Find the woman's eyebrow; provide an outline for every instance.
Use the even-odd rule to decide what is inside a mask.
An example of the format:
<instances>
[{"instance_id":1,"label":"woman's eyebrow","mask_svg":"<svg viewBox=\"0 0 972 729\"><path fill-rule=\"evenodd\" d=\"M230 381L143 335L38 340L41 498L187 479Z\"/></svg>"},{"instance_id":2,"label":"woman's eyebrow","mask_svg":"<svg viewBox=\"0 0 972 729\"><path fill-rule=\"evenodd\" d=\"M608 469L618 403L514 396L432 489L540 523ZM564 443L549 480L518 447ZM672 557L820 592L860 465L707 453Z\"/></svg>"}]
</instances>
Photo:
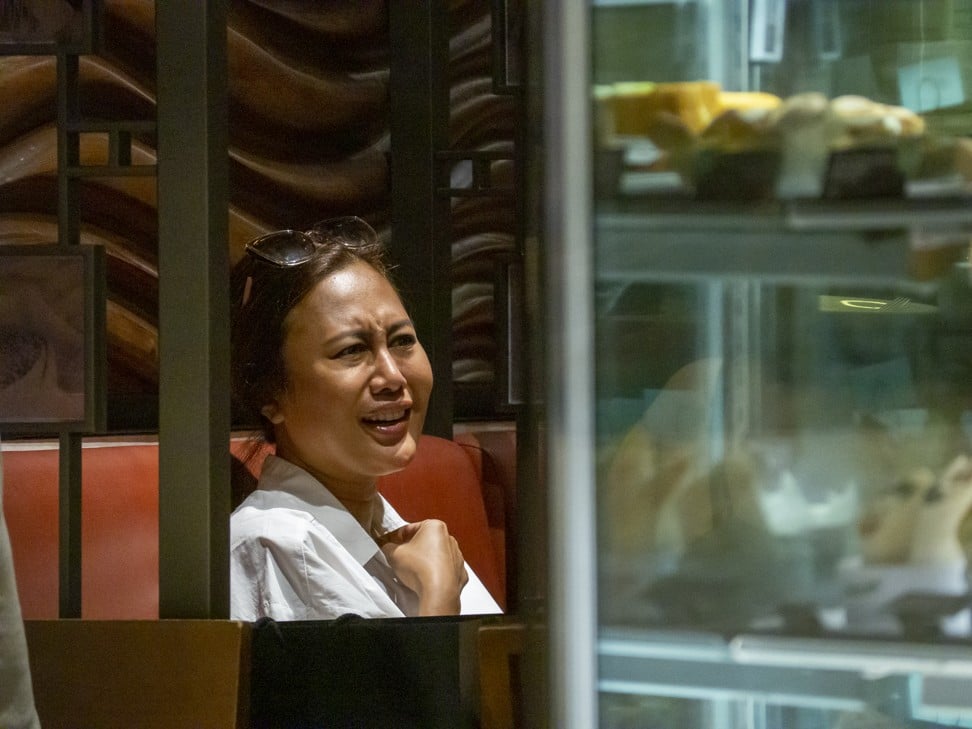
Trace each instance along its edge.
<instances>
[{"instance_id":1,"label":"woman's eyebrow","mask_svg":"<svg viewBox=\"0 0 972 729\"><path fill-rule=\"evenodd\" d=\"M393 323L388 327L388 331L391 332L396 331L403 328L414 328L414 324L410 318L406 318Z\"/></svg>"},{"instance_id":2,"label":"woman's eyebrow","mask_svg":"<svg viewBox=\"0 0 972 729\"><path fill-rule=\"evenodd\" d=\"M344 339L360 339L369 340L373 335L373 330L366 327L360 327L341 331L324 341L325 346L338 343ZM414 324L410 318L404 318L389 325L385 331L390 334L404 328L414 328Z\"/></svg>"},{"instance_id":3,"label":"woman's eyebrow","mask_svg":"<svg viewBox=\"0 0 972 729\"><path fill-rule=\"evenodd\" d=\"M323 344L327 346L340 344L342 340L353 339L367 339L371 336L369 330L362 328L351 329L343 330L332 336L324 340Z\"/></svg>"}]
</instances>

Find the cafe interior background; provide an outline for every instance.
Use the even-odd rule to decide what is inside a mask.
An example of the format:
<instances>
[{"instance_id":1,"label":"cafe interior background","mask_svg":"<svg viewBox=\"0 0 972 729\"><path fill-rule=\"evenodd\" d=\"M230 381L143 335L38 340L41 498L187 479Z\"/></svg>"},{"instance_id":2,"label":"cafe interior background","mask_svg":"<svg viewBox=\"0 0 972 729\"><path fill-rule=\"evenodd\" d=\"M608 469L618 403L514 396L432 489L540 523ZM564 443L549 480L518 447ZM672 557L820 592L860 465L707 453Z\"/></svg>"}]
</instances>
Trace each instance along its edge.
<instances>
[{"instance_id":1,"label":"cafe interior background","mask_svg":"<svg viewBox=\"0 0 972 729\"><path fill-rule=\"evenodd\" d=\"M972 2L957 0L596 0L590 3L459 0L418 4L365 0L157 4L143 0L38 0L0 5L0 245L97 249L83 264L83 373L63 360L56 389L83 394L84 412L59 430L18 417L0 423L5 449L53 436L61 450L61 493L78 494L81 441L158 435L160 473L159 616L220 618L225 594L218 555L230 472L220 455L231 430L244 429L226 403L218 275L258 233L349 213L368 219L387 240L437 376L428 432L448 438L461 433L512 435L516 448L515 511L507 536L506 707L522 726L848 729L852 727L972 726L968 509L969 367L970 92ZM81 617L76 549L81 513L62 510L61 617ZM197 566L179 562L188 551L209 556Z\"/></svg>"}]
</instances>

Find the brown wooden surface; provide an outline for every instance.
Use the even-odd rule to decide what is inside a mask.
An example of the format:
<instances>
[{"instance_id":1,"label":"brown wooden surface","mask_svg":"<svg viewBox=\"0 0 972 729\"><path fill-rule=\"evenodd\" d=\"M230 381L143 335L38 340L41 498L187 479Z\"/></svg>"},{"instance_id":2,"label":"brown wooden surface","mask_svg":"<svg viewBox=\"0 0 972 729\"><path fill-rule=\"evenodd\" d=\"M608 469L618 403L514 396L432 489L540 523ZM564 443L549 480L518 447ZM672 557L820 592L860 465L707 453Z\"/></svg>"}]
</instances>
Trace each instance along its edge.
<instances>
[{"instance_id":1,"label":"brown wooden surface","mask_svg":"<svg viewBox=\"0 0 972 729\"><path fill-rule=\"evenodd\" d=\"M521 724L520 689L518 671L514 668L525 650L526 628L523 624L509 623L484 625L479 630L479 661L481 729L514 729Z\"/></svg>"},{"instance_id":2,"label":"brown wooden surface","mask_svg":"<svg viewBox=\"0 0 972 729\"><path fill-rule=\"evenodd\" d=\"M119 621L53 620L25 622L36 704L43 728L140 729L183 727L198 729L244 728L248 706L249 626L240 622L207 620Z\"/></svg>"}]
</instances>

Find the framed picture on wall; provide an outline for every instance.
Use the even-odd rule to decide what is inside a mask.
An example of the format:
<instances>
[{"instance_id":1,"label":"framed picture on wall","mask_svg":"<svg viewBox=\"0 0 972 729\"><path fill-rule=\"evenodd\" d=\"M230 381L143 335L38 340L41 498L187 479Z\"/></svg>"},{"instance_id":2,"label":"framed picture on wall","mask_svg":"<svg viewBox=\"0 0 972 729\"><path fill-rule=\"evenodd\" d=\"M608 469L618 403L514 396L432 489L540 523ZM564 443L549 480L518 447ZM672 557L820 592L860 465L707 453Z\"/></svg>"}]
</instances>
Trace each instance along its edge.
<instances>
[{"instance_id":1,"label":"framed picture on wall","mask_svg":"<svg viewBox=\"0 0 972 729\"><path fill-rule=\"evenodd\" d=\"M105 269L103 248L99 246L25 245L0 245L0 434L73 432L94 432L105 428Z\"/></svg>"},{"instance_id":2,"label":"framed picture on wall","mask_svg":"<svg viewBox=\"0 0 972 729\"><path fill-rule=\"evenodd\" d=\"M92 53L95 49L96 21L100 15L103 0L0 0L0 55L51 55L61 52L72 54Z\"/></svg>"}]
</instances>

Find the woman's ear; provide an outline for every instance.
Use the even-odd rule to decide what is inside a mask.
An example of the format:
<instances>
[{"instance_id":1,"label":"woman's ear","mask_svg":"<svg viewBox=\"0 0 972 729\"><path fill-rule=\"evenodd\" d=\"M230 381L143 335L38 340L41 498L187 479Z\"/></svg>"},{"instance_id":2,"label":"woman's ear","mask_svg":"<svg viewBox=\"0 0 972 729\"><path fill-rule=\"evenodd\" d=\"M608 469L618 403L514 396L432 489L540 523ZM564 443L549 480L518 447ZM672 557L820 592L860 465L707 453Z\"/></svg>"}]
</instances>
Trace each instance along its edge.
<instances>
[{"instance_id":1,"label":"woman's ear","mask_svg":"<svg viewBox=\"0 0 972 729\"><path fill-rule=\"evenodd\" d=\"M282 413L276 401L274 401L262 407L260 411L262 415L274 425L278 425L283 422L284 418Z\"/></svg>"}]
</instances>

